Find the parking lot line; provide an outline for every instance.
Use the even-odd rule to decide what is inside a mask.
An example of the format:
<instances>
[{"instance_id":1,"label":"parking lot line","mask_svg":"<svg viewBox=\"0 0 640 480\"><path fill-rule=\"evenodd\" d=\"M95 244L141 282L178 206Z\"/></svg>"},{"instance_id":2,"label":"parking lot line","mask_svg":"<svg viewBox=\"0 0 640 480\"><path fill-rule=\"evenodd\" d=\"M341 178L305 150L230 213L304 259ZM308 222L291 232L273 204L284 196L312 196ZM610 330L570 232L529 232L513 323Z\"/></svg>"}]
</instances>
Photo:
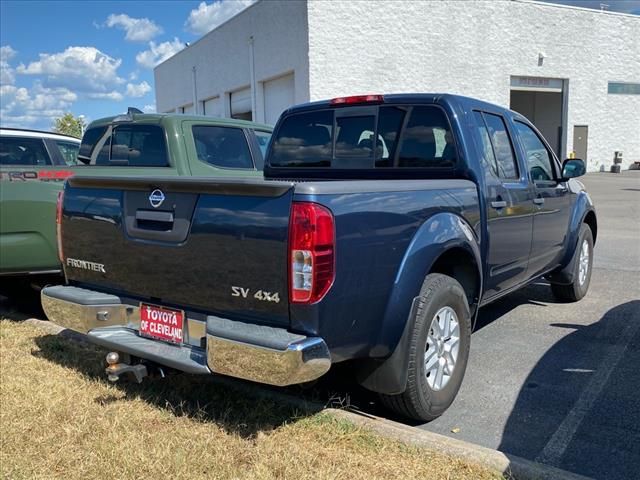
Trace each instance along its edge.
<instances>
[{"instance_id":1,"label":"parking lot line","mask_svg":"<svg viewBox=\"0 0 640 480\"><path fill-rule=\"evenodd\" d=\"M628 324L620 336L621 342L610 347L608 352L591 379L582 392L571 410L566 416L538 456L534 461L553 466L559 466L565 452L580 425L595 403L608 381L610 375L624 355L629 344L633 339L640 328L640 320Z\"/></svg>"}]
</instances>

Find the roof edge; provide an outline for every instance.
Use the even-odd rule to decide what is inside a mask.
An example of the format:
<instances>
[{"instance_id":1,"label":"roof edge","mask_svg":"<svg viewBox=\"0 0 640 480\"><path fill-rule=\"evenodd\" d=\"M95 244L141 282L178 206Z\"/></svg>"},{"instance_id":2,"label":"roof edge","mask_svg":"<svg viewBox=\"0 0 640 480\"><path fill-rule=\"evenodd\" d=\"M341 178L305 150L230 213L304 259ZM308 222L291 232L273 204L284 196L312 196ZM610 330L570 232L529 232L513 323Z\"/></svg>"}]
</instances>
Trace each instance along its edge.
<instances>
[{"instance_id":1,"label":"roof edge","mask_svg":"<svg viewBox=\"0 0 640 480\"><path fill-rule=\"evenodd\" d=\"M622 12L616 12L608 10L600 10L592 8L583 7L572 5L564 4L535 0L509 0L515 3L532 4L541 6L565 9L574 10L591 14L601 14L617 16L640 19L640 15Z\"/></svg>"}]
</instances>

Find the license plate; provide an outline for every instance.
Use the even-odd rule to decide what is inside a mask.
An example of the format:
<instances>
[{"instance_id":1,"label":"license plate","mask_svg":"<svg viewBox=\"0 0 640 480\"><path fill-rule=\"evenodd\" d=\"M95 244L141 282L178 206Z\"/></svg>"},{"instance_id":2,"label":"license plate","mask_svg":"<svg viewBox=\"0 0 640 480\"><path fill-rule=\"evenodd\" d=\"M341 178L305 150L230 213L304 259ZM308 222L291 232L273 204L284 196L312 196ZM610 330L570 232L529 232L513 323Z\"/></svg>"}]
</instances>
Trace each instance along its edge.
<instances>
[{"instance_id":1,"label":"license plate","mask_svg":"<svg viewBox=\"0 0 640 480\"><path fill-rule=\"evenodd\" d=\"M144 336L172 343L181 344L183 341L183 333L184 313L183 311L147 304L140 304L140 334Z\"/></svg>"}]
</instances>

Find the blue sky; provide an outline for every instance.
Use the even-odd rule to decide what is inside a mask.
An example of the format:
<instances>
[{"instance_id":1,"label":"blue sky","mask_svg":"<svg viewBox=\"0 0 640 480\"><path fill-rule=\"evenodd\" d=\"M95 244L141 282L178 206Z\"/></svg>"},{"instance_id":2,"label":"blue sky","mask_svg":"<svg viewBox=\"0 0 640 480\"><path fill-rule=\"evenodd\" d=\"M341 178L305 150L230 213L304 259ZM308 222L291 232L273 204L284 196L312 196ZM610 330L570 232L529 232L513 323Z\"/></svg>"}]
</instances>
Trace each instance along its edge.
<instances>
[{"instance_id":1,"label":"blue sky","mask_svg":"<svg viewBox=\"0 0 640 480\"><path fill-rule=\"evenodd\" d=\"M101 117L125 112L128 105L154 112L153 67L215 27L251 4L256 0L174 1L30 1L0 0L0 124L7 126L50 129L54 118L68 111L76 115L84 115L88 121ZM640 0L553 0L553 2L600 9L600 3L606 3L612 11L640 14Z\"/></svg>"},{"instance_id":2,"label":"blue sky","mask_svg":"<svg viewBox=\"0 0 640 480\"><path fill-rule=\"evenodd\" d=\"M76 115L84 115L89 120L124 112L129 105L149 111L154 111L153 67L184 47L185 43L194 41L250 4L254 0L229 0L210 2L186 1L21 1L1 0L0 5L0 44L1 48L0 123L4 126L50 129L54 118L68 111Z\"/></svg>"}]
</instances>

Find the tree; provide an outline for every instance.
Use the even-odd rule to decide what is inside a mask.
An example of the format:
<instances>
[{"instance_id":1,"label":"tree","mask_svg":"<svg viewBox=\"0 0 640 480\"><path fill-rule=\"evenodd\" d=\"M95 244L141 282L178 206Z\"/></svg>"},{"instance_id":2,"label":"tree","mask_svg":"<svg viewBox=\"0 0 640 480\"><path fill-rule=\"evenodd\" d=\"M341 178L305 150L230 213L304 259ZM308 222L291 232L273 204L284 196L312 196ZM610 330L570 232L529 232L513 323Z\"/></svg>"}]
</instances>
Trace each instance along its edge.
<instances>
[{"instance_id":1,"label":"tree","mask_svg":"<svg viewBox=\"0 0 640 480\"><path fill-rule=\"evenodd\" d=\"M82 116L74 117L73 113L68 112L62 116L55 119L53 130L58 133L72 136L77 138L81 138L86 125Z\"/></svg>"}]
</instances>

